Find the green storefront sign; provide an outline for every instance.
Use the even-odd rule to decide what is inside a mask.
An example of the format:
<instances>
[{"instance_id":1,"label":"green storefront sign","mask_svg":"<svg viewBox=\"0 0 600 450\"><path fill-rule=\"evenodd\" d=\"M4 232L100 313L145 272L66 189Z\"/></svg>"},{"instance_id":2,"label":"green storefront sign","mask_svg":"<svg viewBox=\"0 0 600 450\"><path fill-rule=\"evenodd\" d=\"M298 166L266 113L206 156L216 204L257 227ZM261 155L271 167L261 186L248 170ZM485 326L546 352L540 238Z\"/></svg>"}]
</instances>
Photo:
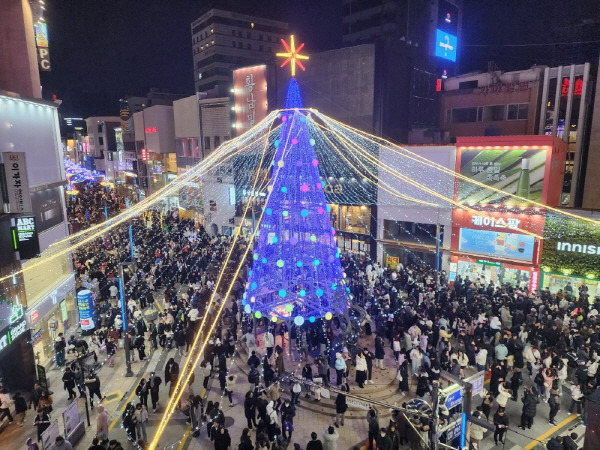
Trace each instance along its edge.
<instances>
[{"instance_id":1,"label":"green storefront sign","mask_svg":"<svg viewBox=\"0 0 600 450\"><path fill-rule=\"evenodd\" d=\"M477 263L480 264L490 266L498 267L502 267L502 264L498 262L494 262L482 259L477 259Z\"/></svg>"}]
</instances>

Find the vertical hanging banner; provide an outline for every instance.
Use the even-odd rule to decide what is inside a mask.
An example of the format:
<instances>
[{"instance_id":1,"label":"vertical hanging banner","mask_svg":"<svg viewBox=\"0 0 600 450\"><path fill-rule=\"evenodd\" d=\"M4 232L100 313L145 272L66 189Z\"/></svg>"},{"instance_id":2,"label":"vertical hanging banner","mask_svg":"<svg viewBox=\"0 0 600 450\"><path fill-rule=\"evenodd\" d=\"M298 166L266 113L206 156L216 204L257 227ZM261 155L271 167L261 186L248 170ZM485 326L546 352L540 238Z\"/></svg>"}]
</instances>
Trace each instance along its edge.
<instances>
[{"instance_id":1,"label":"vertical hanging banner","mask_svg":"<svg viewBox=\"0 0 600 450\"><path fill-rule=\"evenodd\" d=\"M233 71L234 88L235 126L238 137L266 117L268 108L267 101L267 70L265 65L254 66L238 69Z\"/></svg>"},{"instance_id":2,"label":"vertical hanging banner","mask_svg":"<svg viewBox=\"0 0 600 450\"><path fill-rule=\"evenodd\" d=\"M3 158L5 169L7 187L7 191L10 207L10 213L17 214L28 213L32 213L32 206L27 173L26 161L24 152L3 152Z\"/></svg>"},{"instance_id":3,"label":"vertical hanging banner","mask_svg":"<svg viewBox=\"0 0 600 450\"><path fill-rule=\"evenodd\" d=\"M93 305L92 293L88 290L83 290L78 292L77 297L80 320L81 328L84 330L89 330L94 328L93 313L94 308Z\"/></svg>"},{"instance_id":4,"label":"vertical hanging banner","mask_svg":"<svg viewBox=\"0 0 600 450\"><path fill-rule=\"evenodd\" d=\"M49 44L48 35L47 24L43 22L37 22L34 27L35 32L35 36L38 58L39 67L40 71L51 71L51 68L49 52Z\"/></svg>"}]
</instances>

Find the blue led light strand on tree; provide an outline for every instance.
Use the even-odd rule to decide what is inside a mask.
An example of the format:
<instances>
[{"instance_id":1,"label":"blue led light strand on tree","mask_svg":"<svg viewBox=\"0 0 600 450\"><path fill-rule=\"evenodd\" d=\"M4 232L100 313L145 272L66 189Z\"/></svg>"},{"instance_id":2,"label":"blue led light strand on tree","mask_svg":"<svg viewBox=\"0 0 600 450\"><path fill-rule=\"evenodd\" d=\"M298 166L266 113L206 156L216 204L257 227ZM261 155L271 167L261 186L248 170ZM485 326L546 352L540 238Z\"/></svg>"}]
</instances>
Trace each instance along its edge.
<instances>
[{"instance_id":1,"label":"blue led light strand on tree","mask_svg":"<svg viewBox=\"0 0 600 450\"><path fill-rule=\"evenodd\" d=\"M294 318L296 323L341 313L347 308L349 298L339 257L340 253L336 245L335 232L331 225L319 170L319 163L314 150L314 139L311 135L307 118L310 112L302 109L302 102L297 82L294 78L289 83L285 109L281 114L281 134L274 144L276 148L272 174L279 170L278 177L272 176L272 182L268 188L271 192L260 227L260 231L254 251L252 270L248 280L245 296L245 311L250 310L255 317Z\"/></svg>"}]
</instances>

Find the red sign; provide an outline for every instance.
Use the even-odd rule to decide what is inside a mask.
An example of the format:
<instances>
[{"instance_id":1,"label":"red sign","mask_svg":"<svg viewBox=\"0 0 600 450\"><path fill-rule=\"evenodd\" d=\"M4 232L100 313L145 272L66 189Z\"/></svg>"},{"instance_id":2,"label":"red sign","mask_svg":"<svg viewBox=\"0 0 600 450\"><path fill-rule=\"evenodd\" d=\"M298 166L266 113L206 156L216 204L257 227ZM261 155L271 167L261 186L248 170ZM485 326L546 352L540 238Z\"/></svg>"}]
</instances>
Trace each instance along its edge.
<instances>
[{"instance_id":1,"label":"red sign","mask_svg":"<svg viewBox=\"0 0 600 450\"><path fill-rule=\"evenodd\" d=\"M148 150L143 148L142 150L141 148L141 157L142 161L148 161L149 159L149 154Z\"/></svg>"},{"instance_id":2,"label":"red sign","mask_svg":"<svg viewBox=\"0 0 600 450\"><path fill-rule=\"evenodd\" d=\"M528 232L543 236L544 224L544 216L541 214L531 214L531 209L515 209L516 210L507 211L503 209L499 211L488 210L474 211L455 209L453 212L453 226L494 231L505 231L519 234L520 233Z\"/></svg>"},{"instance_id":3,"label":"red sign","mask_svg":"<svg viewBox=\"0 0 600 450\"><path fill-rule=\"evenodd\" d=\"M573 92L574 97L575 96L582 96L583 80L580 76L574 80L576 81L575 82ZM563 80L561 90L561 96L565 97L568 96L569 89L570 85L570 79L568 78L563 78Z\"/></svg>"},{"instance_id":4,"label":"red sign","mask_svg":"<svg viewBox=\"0 0 600 450\"><path fill-rule=\"evenodd\" d=\"M145 128L145 132L148 133L155 133L157 132L157 128L155 127L147 127L149 128Z\"/></svg>"},{"instance_id":5,"label":"red sign","mask_svg":"<svg viewBox=\"0 0 600 450\"><path fill-rule=\"evenodd\" d=\"M81 326L89 326L90 324L90 319L81 319L80 324L81 322Z\"/></svg>"},{"instance_id":6,"label":"red sign","mask_svg":"<svg viewBox=\"0 0 600 450\"><path fill-rule=\"evenodd\" d=\"M531 271L530 283L529 290L530 293L536 293L539 287L539 270L535 269Z\"/></svg>"},{"instance_id":7,"label":"red sign","mask_svg":"<svg viewBox=\"0 0 600 450\"><path fill-rule=\"evenodd\" d=\"M38 310L34 310L31 314L30 319L31 319L31 323L35 323L39 318L39 312Z\"/></svg>"},{"instance_id":8,"label":"red sign","mask_svg":"<svg viewBox=\"0 0 600 450\"><path fill-rule=\"evenodd\" d=\"M233 71L234 87L234 100L236 120L235 126L237 135L240 135L252 127L266 117L268 108L267 99L267 90L266 65L255 66L238 69Z\"/></svg>"},{"instance_id":9,"label":"red sign","mask_svg":"<svg viewBox=\"0 0 600 450\"><path fill-rule=\"evenodd\" d=\"M442 90L442 79L440 78L439 77L436 81L436 91L439 92Z\"/></svg>"}]
</instances>

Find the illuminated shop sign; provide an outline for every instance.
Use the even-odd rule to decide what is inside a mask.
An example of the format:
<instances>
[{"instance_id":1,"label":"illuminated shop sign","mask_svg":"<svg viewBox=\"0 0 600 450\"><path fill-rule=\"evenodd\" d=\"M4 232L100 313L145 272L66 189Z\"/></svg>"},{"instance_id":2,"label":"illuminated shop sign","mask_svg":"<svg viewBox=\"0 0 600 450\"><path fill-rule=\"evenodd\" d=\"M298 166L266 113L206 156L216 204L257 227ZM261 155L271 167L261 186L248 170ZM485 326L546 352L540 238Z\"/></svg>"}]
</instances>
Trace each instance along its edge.
<instances>
[{"instance_id":1,"label":"illuminated shop sign","mask_svg":"<svg viewBox=\"0 0 600 450\"><path fill-rule=\"evenodd\" d=\"M557 243L556 250L561 251L575 253L581 253L591 255L600 255L600 245L585 244L571 243L558 241Z\"/></svg>"},{"instance_id":2,"label":"illuminated shop sign","mask_svg":"<svg viewBox=\"0 0 600 450\"><path fill-rule=\"evenodd\" d=\"M519 228L520 219L514 218L509 218L505 219L501 217L497 218L488 216L474 215L471 219L473 224L477 226L487 226L493 228L506 229L504 228L515 229Z\"/></svg>"},{"instance_id":3,"label":"illuminated shop sign","mask_svg":"<svg viewBox=\"0 0 600 450\"><path fill-rule=\"evenodd\" d=\"M9 328L2 332L2 334L0 337L0 351L4 349L9 346L12 342L20 336L27 331L27 323L23 320L13 325Z\"/></svg>"},{"instance_id":4,"label":"illuminated shop sign","mask_svg":"<svg viewBox=\"0 0 600 450\"><path fill-rule=\"evenodd\" d=\"M265 65L256 66L238 69L233 71L234 91L234 106L236 122L235 126L237 134L239 135L251 128L267 116L267 69Z\"/></svg>"},{"instance_id":5,"label":"illuminated shop sign","mask_svg":"<svg viewBox=\"0 0 600 450\"><path fill-rule=\"evenodd\" d=\"M156 133L157 131L157 127L147 127L149 128L145 128L145 132L148 133Z\"/></svg>"},{"instance_id":6,"label":"illuminated shop sign","mask_svg":"<svg viewBox=\"0 0 600 450\"><path fill-rule=\"evenodd\" d=\"M12 233L13 247L15 251L19 251L20 260L33 258L39 255L40 251L38 236L35 218L34 216L22 216L12 220Z\"/></svg>"},{"instance_id":7,"label":"illuminated shop sign","mask_svg":"<svg viewBox=\"0 0 600 450\"><path fill-rule=\"evenodd\" d=\"M455 62L457 57L457 38L456 36L436 28L435 52L435 56Z\"/></svg>"}]
</instances>

